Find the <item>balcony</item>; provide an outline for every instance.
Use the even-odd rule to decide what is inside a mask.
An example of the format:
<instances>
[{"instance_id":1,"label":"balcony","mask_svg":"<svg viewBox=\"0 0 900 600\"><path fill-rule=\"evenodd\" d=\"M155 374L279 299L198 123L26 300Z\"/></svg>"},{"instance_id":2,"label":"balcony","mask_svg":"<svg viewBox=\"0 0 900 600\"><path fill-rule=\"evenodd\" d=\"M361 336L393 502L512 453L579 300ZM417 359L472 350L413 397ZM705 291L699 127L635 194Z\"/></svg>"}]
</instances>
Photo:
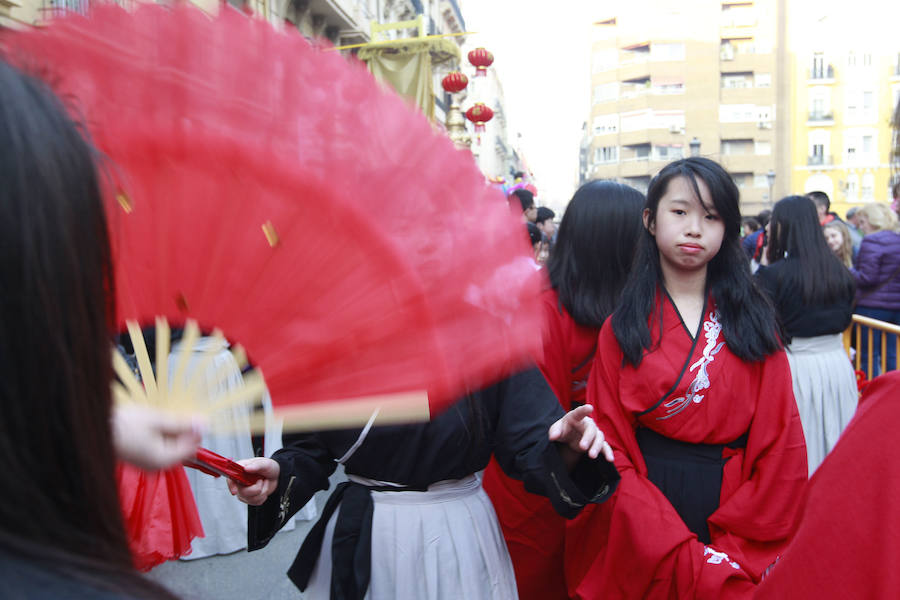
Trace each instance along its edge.
<instances>
[{"instance_id":1,"label":"balcony","mask_svg":"<svg viewBox=\"0 0 900 600\"><path fill-rule=\"evenodd\" d=\"M832 166L834 163L833 156L829 155L829 156L815 154L808 156L807 165L810 166Z\"/></svg>"},{"instance_id":2,"label":"balcony","mask_svg":"<svg viewBox=\"0 0 900 600\"><path fill-rule=\"evenodd\" d=\"M835 70L832 64L825 65L819 64L809 70L808 75L809 84L819 84L834 83L835 77Z\"/></svg>"},{"instance_id":3,"label":"balcony","mask_svg":"<svg viewBox=\"0 0 900 600\"><path fill-rule=\"evenodd\" d=\"M807 122L809 126L827 126L834 125L834 118L833 113L829 112L828 113L818 112L809 112Z\"/></svg>"},{"instance_id":4,"label":"balcony","mask_svg":"<svg viewBox=\"0 0 900 600\"><path fill-rule=\"evenodd\" d=\"M620 95L621 100L651 94L651 81L649 76L645 77L623 81L621 88Z\"/></svg>"}]
</instances>

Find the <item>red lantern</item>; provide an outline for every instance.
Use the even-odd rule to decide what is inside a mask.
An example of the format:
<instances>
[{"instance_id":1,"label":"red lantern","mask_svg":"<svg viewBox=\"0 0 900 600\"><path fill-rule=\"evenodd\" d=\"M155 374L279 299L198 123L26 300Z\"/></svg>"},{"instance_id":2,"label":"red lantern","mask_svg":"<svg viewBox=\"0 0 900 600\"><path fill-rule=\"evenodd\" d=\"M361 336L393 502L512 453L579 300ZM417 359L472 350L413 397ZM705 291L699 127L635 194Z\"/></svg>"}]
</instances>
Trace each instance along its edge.
<instances>
[{"instance_id":1,"label":"red lantern","mask_svg":"<svg viewBox=\"0 0 900 600\"><path fill-rule=\"evenodd\" d=\"M493 54L482 47L474 49L468 53L468 59L471 64L476 67L476 76L486 76L486 70L493 63L494 59Z\"/></svg>"},{"instance_id":2,"label":"red lantern","mask_svg":"<svg viewBox=\"0 0 900 600\"><path fill-rule=\"evenodd\" d=\"M493 118L493 112L491 108L487 107L484 103L478 102L466 111L466 117L475 124L475 132L481 132L485 131L485 123L489 121Z\"/></svg>"},{"instance_id":3,"label":"red lantern","mask_svg":"<svg viewBox=\"0 0 900 600\"><path fill-rule=\"evenodd\" d=\"M454 71L445 76L442 80L442 86L444 90L450 93L456 93L461 91L467 87L468 79L466 75L458 71Z\"/></svg>"}]
</instances>

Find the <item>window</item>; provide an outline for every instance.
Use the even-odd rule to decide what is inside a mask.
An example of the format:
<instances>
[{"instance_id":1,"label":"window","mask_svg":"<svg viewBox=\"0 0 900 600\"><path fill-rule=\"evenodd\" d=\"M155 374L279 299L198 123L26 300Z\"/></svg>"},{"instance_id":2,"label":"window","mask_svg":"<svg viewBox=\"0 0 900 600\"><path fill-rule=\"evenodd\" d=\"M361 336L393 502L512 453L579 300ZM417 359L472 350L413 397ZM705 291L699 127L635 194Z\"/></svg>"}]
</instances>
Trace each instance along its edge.
<instances>
[{"instance_id":1,"label":"window","mask_svg":"<svg viewBox=\"0 0 900 600\"><path fill-rule=\"evenodd\" d=\"M754 80L752 72L736 72L734 73L722 73L721 78L721 87L724 89L729 89L752 88Z\"/></svg>"},{"instance_id":2,"label":"window","mask_svg":"<svg viewBox=\"0 0 900 600\"><path fill-rule=\"evenodd\" d=\"M758 73L755 77L755 83L756 87L761 88L767 88L771 86L771 73Z\"/></svg>"},{"instance_id":3,"label":"window","mask_svg":"<svg viewBox=\"0 0 900 600\"><path fill-rule=\"evenodd\" d=\"M739 172L735 173L731 173L732 178L737 186L737 187L741 189L752 186L754 181L753 173L745 172Z\"/></svg>"},{"instance_id":4,"label":"window","mask_svg":"<svg viewBox=\"0 0 900 600\"><path fill-rule=\"evenodd\" d=\"M677 160L683 158L683 147L680 143L676 145L657 145L653 147L654 155L654 160L669 161Z\"/></svg>"},{"instance_id":5,"label":"window","mask_svg":"<svg viewBox=\"0 0 900 600\"><path fill-rule=\"evenodd\" d=\"M622 158L623 161L634 160L648 160L651 153L651 143L644 143L642 144L636 144L624 146Z\"/></svg>"},{"instance_id":6,"label":"window","mask_svg":"<svg viewBox=\"0 0 900 600\"><path fill-rule=\"evenodd\" d=\"M614 133L618 132L619 117L618 114L613 114L609 115L599 115L593 118L593 135L601 135Z\"/></svg>"},{"instance_id":7,"label":"window","mask_svg":"<svg viewBox=\"0 0 900 600\"><path fill-rule=\"evenodd\" d=\"M872 135L864 135L862 138L862 153L866 155L870 155L874 150L873 137Z\"/></svg>"},{"instance_id":8,"label":"window","mask_svg":"<svg viewBox=\"0 0 900 600\"><path fill-rule=\"evenodd\" d=\"M847 65L850 67L855 67L856 65L856 54L853 50L848 53L847 61Z\"/></svg>"},{"instance_id":9,"label":"window","mask_svg":"<svg viewBox=\"0 0 900 600\"><path fill-rule=\"evenodd\" d=\"M875 101L875 93L872 91L864 91L862 95L862 117L867 120L875 120L877 109Z\"/></svg>"},{"instance_id":10,"label":"window","mask_svg":"<svg viewBox=\"0 0 900 600\"><path fill-rule=\"evenodd\" d=\"M813 54L812 67L810 77L812 79L821 79L825 77L825 73L824 54L820 52Z\"/></svg>"},{"instance_id":11,"label":"window","mask_svg":"<svg viewBox=\"0 0 900 600\"><path fill-rule=\"evenodd\" d=\"M618 146L605 146L603 147L599 147L595 149L594 162L599 164L610 163L614 163L618 161Z\"/></svg>"},{"instance_id":12,"label":"window","mask_svg":"<svg viewBox=\"0 0 900 600\"><path fill-rule=\"evenodd\" d=\"M756 141L754 145L755 147L755 155L771 155L772 152L771 143L770 141Z\"/></svg>"},{"instance_id":13,"label":"window","mask_svg":"<svg viewBox=\"0 0 900 600\"><path fill-rule=\"evenodd\" d=\"M847 193L848 199L856 200L858 195L859 183L859 179L857 173L852 173L848 176L847 185Z\"/></svg>"},{"instance_id":14,"label":"window","mask_svg":"<svg viewBox=\"0 0 900 600\"><path fill-rule=\"evenodd\" d=\"M863 65L867 67L871 67L872 63L872 57L871 53L865 53L863 56Z\"/></svg>"},{"instance_id":15,"label":"window","mask_svg":"<svg viewBox=\"0 0 900 600\"><path fill-rule=\"evenodd\" d=\"M721 153L724 155L748 155L754 153L754 141L751 139L723 139L721 142Z\"/></svg>"},{"instance_id":16,"label":"window","mask_svg":"<svg viewBox=\"0 0 900 600\"><path fill-rule=\"evenodd\" d=\"M824 156L824 144L816 143L811 146L810 154L808 162L809 165L823 165L825 161Z\"/></svg>"},{"instance_id":17,"label":"window","mask_svg":"<svg viewBox=\"0 0 900 600\"><path fill-rule=\"evenodd\" d=\"M874 175L871 173L864 173L862 179L862 185L861 192L863 200L874 201Z\"/></svg>"},{"instance_id":18,"label":"window","mask_svg":"<svg viewBox=\"0 0 900 600\"><path fill-rule=\"evenodd\" d=\"M811 111L812 115L816 117L820 117L824 115L825 111L824 106L825 106L825 102L823 98L812 98L812 104Z\"/></svg>"},{"instance_id":19,"label":"window","mask_svg":"<svg viewBox=\"0 0 900 600\"><path fill-rule=\"evenodd\" d=\"M764 188L762 189L768 188L768 178L766 174L758 174L754 175L753 182L753 187L756 188Z\"/></svg>"}]
</instances>

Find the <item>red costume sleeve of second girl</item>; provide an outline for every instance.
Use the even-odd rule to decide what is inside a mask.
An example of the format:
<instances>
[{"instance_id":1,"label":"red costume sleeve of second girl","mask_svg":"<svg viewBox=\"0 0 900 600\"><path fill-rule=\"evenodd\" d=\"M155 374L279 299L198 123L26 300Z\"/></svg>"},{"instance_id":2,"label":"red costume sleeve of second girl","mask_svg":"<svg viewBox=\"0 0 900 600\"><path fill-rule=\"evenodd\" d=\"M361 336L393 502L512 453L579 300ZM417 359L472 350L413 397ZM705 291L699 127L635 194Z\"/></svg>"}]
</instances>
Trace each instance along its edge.
<instances>
[{"instance_id":1,"label":"red costume sleeve of second girl","mask_svg":"<svg viewBox=\"0 0 900 600\"><path fill-rule=\"evenodd\" d=\"M564 576L564 538L567 521L556 513L547 499L527 492L522 483L506 476L493 459L484 474L484 486L495 507L514 567L520 600L565 600L569 597ZM542 299L544 317L542 334L543 354L538 366L564 408L570 411L573 402L580 404L585 402L585 381L593 358L598 330L578 326L568 313L559 304L557 293L552 289L544 292Z\"/></svg>"}]
</instances>

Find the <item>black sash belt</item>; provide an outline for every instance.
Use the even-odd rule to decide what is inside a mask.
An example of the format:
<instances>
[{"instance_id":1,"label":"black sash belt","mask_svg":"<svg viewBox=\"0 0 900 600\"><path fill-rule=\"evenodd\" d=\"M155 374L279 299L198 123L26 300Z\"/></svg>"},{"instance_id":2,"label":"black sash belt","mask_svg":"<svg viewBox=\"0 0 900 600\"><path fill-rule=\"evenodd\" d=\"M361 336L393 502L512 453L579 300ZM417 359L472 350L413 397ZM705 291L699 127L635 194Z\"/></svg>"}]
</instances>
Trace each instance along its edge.
<instances>
[{"instance_id":1,"label":"black sash belt","mask_svg":"<svg viewBox=\"0 0 900 600\"><path fill-rule=\"evenodd\" d=\"M305 591L320 554L327 524L335 510L340 506L333 535L332 551L331 600L362 600L368 589L371 571L371 534L374 505L371 496L371 491L426 491L420 488L400 487L371 487L349 481L339 484L329 498L319 519L309 532L288 572L288 577L301 591Z\"/></svg>"},{"instance_id":2,"label":"black sash belt","mask_svg":"<svg viewBox=\"0 0 900 600\"><path fill-rule=\"evenodd\" d=\"M728 459L722 456L725 447L736 449L746 447L747 437L746 433L732 442L725 444L696 444L670 439L646 427L638 427L636 437L647 467L649 480L665 495L687 526L705 544L710 544L710 535L707 520L719 506L723 475L723 468Z\"/></svg>"}]
</instances>

